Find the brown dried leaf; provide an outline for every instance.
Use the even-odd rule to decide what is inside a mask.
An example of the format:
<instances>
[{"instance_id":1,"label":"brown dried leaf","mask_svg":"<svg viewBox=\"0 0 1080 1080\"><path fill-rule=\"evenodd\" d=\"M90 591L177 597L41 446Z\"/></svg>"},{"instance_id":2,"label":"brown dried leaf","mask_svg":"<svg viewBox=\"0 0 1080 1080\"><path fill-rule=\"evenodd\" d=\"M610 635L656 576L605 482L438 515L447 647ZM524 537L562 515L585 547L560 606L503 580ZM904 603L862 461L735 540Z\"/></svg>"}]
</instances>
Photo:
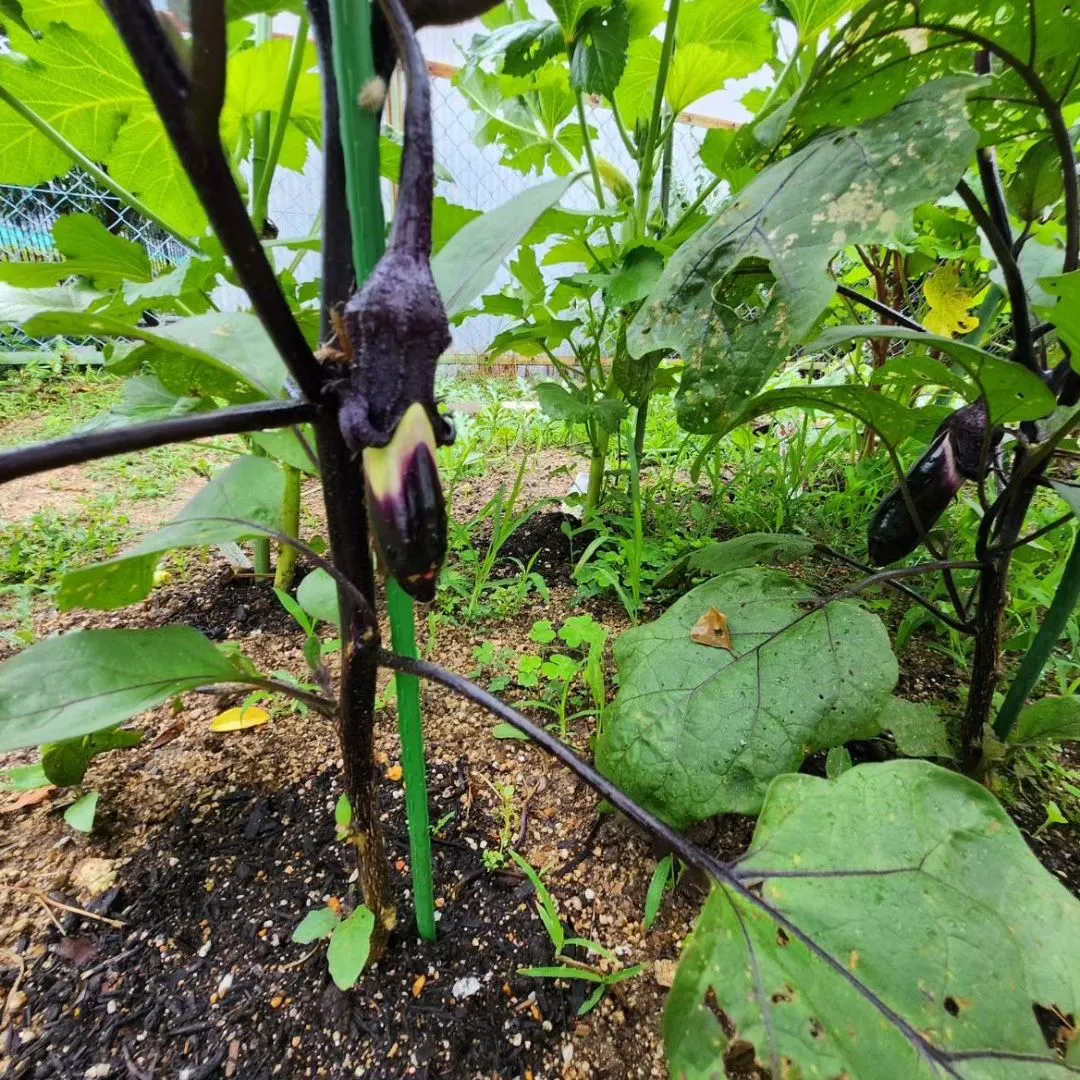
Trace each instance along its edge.
<instances>
[{"instance_id":1,"label":"brown dried leaf","mask_svg":"<svg viewBox=\"0 0 1080 1080\"><path fill-rule=\"evenodd\" d=\"M0 813L8 813L39 805L53 797L57 789L51 785L24 792L17 797L0 806Z\"/></svg>"},{"instance_id":2,"label":"brown dried leaf","mask_svg":"<svg viewBox=\"0 0 1080 1080\"><path fill-rule=\"evenodd\" d=\"M706 613L700 618L691 630L690 637L692 642L711 647L725 649L734 654L732 640L726 615L720 612L715 607L710 607Z\"/></svg>"}]
</instances>

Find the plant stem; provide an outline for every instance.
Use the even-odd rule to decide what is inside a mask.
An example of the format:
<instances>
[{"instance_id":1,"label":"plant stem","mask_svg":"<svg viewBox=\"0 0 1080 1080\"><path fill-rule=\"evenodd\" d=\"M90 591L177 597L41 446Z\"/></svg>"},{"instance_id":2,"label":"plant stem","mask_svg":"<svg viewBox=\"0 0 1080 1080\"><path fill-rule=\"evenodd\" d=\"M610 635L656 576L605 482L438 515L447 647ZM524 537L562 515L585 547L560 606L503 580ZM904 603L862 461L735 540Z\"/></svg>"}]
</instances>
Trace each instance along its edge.
<instances>
[{"instance_id":1,"label":"plant stem","mask_svg":"<svg viewBox=\"0 0 1080 1080\"><path fill-rule=\"evenodd\" d=\"M990 244L1005 281L1010 303L1015 345L1014 359L1036 374L1040 374L1040 368L1035 356L1026 290L1008 237L1003 235L991 215L982 204L966 181L961 180L955 189Z\"/></svg>"},{"instance_id":2,"label":"plant stem","mask_svg":"<svg viewBox=\"0 0 1080 1080\"><path fill-rule=\"evenodd\" d=\"M177 230L82 153L57 130L36 112L0 85L0 99L28 122L55 146L72 159L75 164L86 173L99 185L114 194L129 207L185 246L192 247L192 240Z\"/></svg>"},{"instance_id":3,"label":"plant stem","mask_svg":"<svg viewBox=\"0 0 1080 1080\"><path fill-rule=\"evenodd\" d=\"M995 735L1004 742L1015 725L1020 712L1038 681L1051 654L1066 628L1068 621L1080 600L1080 532L1078 532L1050 606L1032 644L1023 658L994 723Z\"/></svg>"},{"instance_id":4,"label":"plant stem","mask_svg":"<svg viewBox=\"0 0 1080 1080\"><path fill-rule=\"evenodd\" d=\"M593 444L588 485L583 512L583 520L587 521L598 506L602 496L609 436L606 431L598 430Z\"/></svg>"},{"instance_id":5,"label":"plant stem","mask_svg":"<svg viewBox=\"0 0 1080 1080\"><path fill-rule=\"evenodd\" d=\"M267 207L265 200L260 205L259 196L261 190L268 198L269 185L264 183L268 165L270 138L270 112L262 112L253 117L252 150L251 216L256 230L260 237L265 235ZM255 23L255 46L267 44L271 39L272 18L266 14L258 14Z\"/></svg>"},{"instance_id":6,"label":"plant stem","mask_svg":"<svg viewBox=\"0 0 1080 1080\"><path fill-rule=\"evenodd\" d=\"M291 50L285 83L282 92L281 104L269 143L267 155L259 181L255 186L253 217L257 227L266 220L268 213L269 196L288 125L299 77L302 71L310 24L308 18L302 15L299 19Z\"/></svg>"},{"instance_id":7,"label":"plant stem","mask_svg":"<svg viewBox=\"0 0 1080 1080\"><path fill-rule=\"evenodd\" d=\"M282 527L285 534L295 537L299 537L300 525L301 495L301 473L297 468L283 463L281 467L285 481L285 487L282 508ZM274 582L275 588L287 591L291 588L294 576L297 552L290 544L279 546Z\"/></svg>"},{"instance_id":8,"label":"plant stem","mask_svg":"<svg viewBox=\"0 0 1080 1080\"><path fill-rule=\"evenodd\" d=\"M62 438L0 453L0 484L14 479L84 462L199 438L283 427L312 420L314 409L308 402L276 401L231 408Z\"/></svg>"},{"instance_id":9,"label":"plant stem","mask_svg":"<svg viewBox=\"0 0 1080 1080\"><path fill-rule=\"evenodd\" d=\"M1007 496L1009 500L998 520L997 538L1000 551L984 551L987 530L980 530L975 553L987 562L979 577L974 623L975 630L970 689L960 732L961 767L969 774L977 774L983 762L983 736L992 714L994 692L1000 679L1001 631L1008 594L1008 575L1013 549L1037 486L1037 476L1026 476ZM1018 459L1013 466L1014 474L1021 467Z\"/></svg>"},{"instance_id":10,"label":"plant stem","mask_svg":"<svg viewBox=\"0 0 1080 1080\"><path fill-rule=\"evenodd\" d=\"M330 0L334 28L334 69L338 79L341 131L352 232L354 266L358 284L370 274L384 250L384 225L379 166L379 116L356 105L360 91L376 74L371 50L369 1ZM399 720L403 742L403 766L411 769L406 788L406 806L412 853L411 859L418 928L423 937L435 938L432 874L418 684L403 673L396 674ZM387 583L388 612L394 646L416 656L414 602L389 579ZM403 176L401 182L430 187L430 178ZM423 160L412 154L412 167L424 168ZM416 228L416 222L395 222L395 227ZM425 87L409 86L409 95L420 94ZM406 735L414 744L405 751ZM403 169L410 167L410 160L404 161Z\"/></svg>"},{"instance_id":11,"label":"plant stem","mask_svg":"<svg viewBox=\"0 0 1080 1080\"><path fill-rule=\"evenodd\" d=\"M399 728L402 751L402 764L411 858L413 888L418 933L423 940L434 941L436 936L433 880L424 741L421 713L419 681L416 676L400 671L395 674ZM397 654L415 659L419 656L415 638L413 602L392 577L386 581L387 607L390 621L392 647Z\"/></svg>"},{"instance_id":12,"label":"plant stem","mask_svg":"<svg viewBox=\"0 0 1080 1080\"><path fill-rule=\"evenodd\" d=\"M661 211L661 229L666 232L668 221L670 203L674 145L674 133L675 127L673 122L667 129L664 140L662 154L660 207Z\"/></svg>"},{"instance_id":13,"label":"plant stem","mask_svg":"<svg viewBox=\"0 0 1080 1080\"><path fill-rule=\"evenodd\" d=\"M792 73L797 70L803 47L802 41L798 39L789 58L761 107L757 111L756 118L763 118L771 107L780 92L785 86Z\"/></svg>"},{"instance_id":14,"label":"plant stem","mask_svg":"<svg viewBox=\"0 0 1080 1080\"><path fill-rule=\"evenodd\" d=\"M336 99L324 102L324 118L338 129L325 139L328 159L324 212L324 313L345 303L350 285L349 263L358 282L369 276L382 251L384 229L379 172L377 116L357 107L358 92L375 74L371 42L370 0L329 0L329 21L326 17L326 0L307 0L318 32L325 93ZM379 934L373 946L377 957L397 920L387 860L375 802L374 713L377 669L370 650L362 644L377 635L377 628L369 627L352 597L341 605L344 649L341 685L341 717L339 733L344 763L344 787L353 809L349 838L357 853L364 903L376 913ZM374 572L368 542L363 479L343 439L335 416L316 429L335 563L356 583L372 614L375 610ZM343 266L328 262L331 253ZM340 185L330 188L331 175ZM346 595L339 585L339 603Z\"/></svg>"},{"instance_id":15,"label":"plant stem","mask_svg":"<svg viewBox=\"0 0 1080 1080\"><path fill-rule=\"evenodd\" d=\"M578 90L575 95L577 116L582 135L583 143L592 179L595 197L597 201L598 208L602 211L606 209L603 186L589 130L582 91ZM611 250L616 248L614 237L610 224L605 221L605 229Z\"/></svg>"},{"instance_id":16,"label":"plant stem","mask_svg":"<svg viewBox=\"0 0 1080 1080\"><path fill-rule=\"evenodd\" d=\"M637 236L645 236L656 164L655 157L668 75L675 42L675 34L680 4L678 0L669 0L668 12L652 106L652 111L640 160L635 211L635 223Z\"/></svg>"}]
</instances>

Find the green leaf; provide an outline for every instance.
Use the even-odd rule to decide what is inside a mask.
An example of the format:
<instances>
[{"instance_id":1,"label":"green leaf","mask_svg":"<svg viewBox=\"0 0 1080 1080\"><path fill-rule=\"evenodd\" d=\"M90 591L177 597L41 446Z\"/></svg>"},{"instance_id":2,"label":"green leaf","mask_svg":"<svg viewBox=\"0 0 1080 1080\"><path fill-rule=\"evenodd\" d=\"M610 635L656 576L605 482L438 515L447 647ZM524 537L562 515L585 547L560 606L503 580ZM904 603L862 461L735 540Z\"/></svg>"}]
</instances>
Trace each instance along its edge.
<instances>
[{"instance_id":1,"label":"green leaf","mask_svg":"<svg viewBox=\"0 0 1080 1080\"><path fill-rule=\"evenodd\" d=\"M23 8L19 0L0 0L0 23L12 23L28 33L32 32L23 17Z\"/></svg>"},{"instance_id":2,"label":"green leaf","mask_svg":"<svg viewBox=\"0 0 1080 1080\"><path fill-rule=\"evenodd\" d=\"M815 549L815 542L805 537L792 534L755 532L741 535L728 540L707 544L681 557L664 570L656 584L664 588L677 586L689 573L712 576L734 570L771 562L787 564L807 555Z\"/></svg>"},{"instance_id":3,"label":"green leaf","mask_svg":"<svg viewBox=\"0 0 1080 1080\"><path fill-rule=\"evenodd\" d=\"M340 915L328 906L309 911L293 931L292 941L298 944L305 945L329 937L342 921Z\"/></svg>"},{"instance_id":4,"label":"green leaf","mask_svg":"<svg viewBox=\"0 0 1080 1080\"><path fill-rule=\"evenodd\" d=\"M1054 395L1040 378L1019 364L992 354L962 341L895 326L861 326L845 325L829 329L807 347L808 351L824 352L850 340L885 338L909 342L920 348L944 353L961 366L973 382L976 392L967 396L972 399L981 396L987 400L992 423L996 425L1038 419L1050 414L1056 406Z\"/></svg>"},{"instance_id":5,"label":"green leaf","mask_svg":"<svg viewBox=\"0 0 1080 1080\"><path fill-rule=\"evenodd\" d=\"M493 737L497 739L504 740L529 741L529 736L518 730L507 723L498 723L492 730Z\"/></svg>"},{"instance_id":6,"label":"green leaf","mask_svg":"<svg viewBox=\"0 0 1080 1080\"><path fill-rule=\"evenodd\" d=\"M971 95L972 117L984 144L1000 142L1019 134L1045 129L1046 120L1040 99L1064 101L1076 83L1078 71L1073 62L1080 48L1080 23L1069 8L1043 0L1003 7L995 0L975 0L971 3L937 0L914 5L902 0L873 0L856 13L821 55L791 117L794 132L800 140L822 129L857 124L888 111L916 87L949 76L967 76L972 70L972 49L989 44L994 54L994 77L981 79Z\"/></svg>"},{"instance_id":7,"label":"green leaf","mask_svg":"<svg viewBox=\"0 0 1080 1080\"><path fill-rule=\"evenodd\" d=\"M54 335L113 337L142 341L147 348L129 354L125 361L131 366L147 361L166 388L179 395L194 389L239 401L283 396L288 372L257 316L243 312L213 312L174 321L151 329L133 326L119 318L94 312L37 311L20 323L29 335L44 337ZM237 384L248 393L237 392Z\"/></svg>"},{"instance_id":8,"label":"green leaf","mask_svg":"<svg viewBox=\"0 0 1080 1080\"><path fill-rule=\"evenodd\" d=\"M687 568L694 572L713 575L773 561L790 563L811 553L816 545L808 538L791 534L748 533L726 541L709 544L691 553L686 560Z\"/></svg>"},{"instance_id":9,"label":"green leaf","mask_svg":"<svg viewBox=\"0 0 1080 1080\"><path fill-rule=\"evenodd\" d=\"M644 908L643 924L646 931L652 928L659 913L665 893L672 878L674 870L674 857L669 854L658 862L650 881Z\"/></svg>"},{"instance_id":10,"label":"green leaf","mask_svg":"<svg viewBox=\"0 0 1080 1080\"><path fill-rule=\"evenodd\" d=\"M270 457L308 475L318 475L318 469L293 428L284 428L251 433L248 437ZM303 435L309 448L314 452L315 444L313 428L309 425L303 425L298 429Z\"/></svg>"},{"instance_id":11,"label":"green leaf","mask_svg":"<svg viewBox=\"0 0 1080 1080\"><path fill-rule=\"evenodd\" d=\"M1006 192L1011 209L1025 222L1034 222L1040 219L1045 210L1063 198L1064 188L1060 157L1052 139L1044 139L1035 143L1025 152L1007 185Z\"/></svg>"},{"instance_id":12,"label":"green leaf","mask_svg":"<svg viewBox=\"0 0 1080 1080\"><path fill-rule=\"evenodd\" d=\"M707 130L700 152L701 161L713 174L726 180L733 195L742 190L755 176L754 162L760 157L762 148L755 138L749 125L737 127L714 127Z\"/></svg>"},{"instance_id":13,"label":"green leaf","mask_svg":"<svg viewBox=\"0 0 1080 1080\"><path fill-rule=\"evenodd\" d=\"M735 0L727 4L719 4L712 0L689 0L681 5L678 17L678 45L672 60L665 91L665 98L670 108L677 113L713 91L718 90L729 80L751 74L773 57L775 49L770 17L763 10L759 0Z\"/></svg>"},{"instance_id":14,"label":"green leaf","mask_svg":"<svg viewBox=\"0 0 1080 1080\"><path fill-rule=\"evenodd\" d=\"M126 378L120 402L109 411L99 415L79 429L80 433L101 430L189 414L198 411L207 411L207 401L196 397L175 395L165 389L160 380L153 376L140 376Z\"/></svg>"},{"instance_id":15,"label":"green leaf","mask_svg":"<svg viewBox=\"0 0 1080 1080\"><path fill-rule=\"evenodd\" d=\"M239 673L234 664L203 635L185 625L149 630L85 630L43 640L0 665L0 751L62 740L116 725L180 693L204 685L235 681Z\"/></svg>"},{"instance_id":16,"label":"green leaf","mask_svg":"<svg viewBox=\"0 0 1080 1080\"><path fill-rule=\"evenodd\" d=\"M836 24L840 18L852 11L858 5L851 0L785 0L786 6L798 28L800 41L811 46L815 45L820 34Z\"/></svg>"},{"instance_id":17,"label":"green leaf","mask_svg":"<svg viewBox=\"0 0 1080 1080\"><path fill-rule=\"evenodd\" d=\"M340 990L347 990L354 986L363 970L370 952L370 942L375 923L374 913L366 907L359 906L331 932L328 954L328 966L333 981Z\"/></svg>"},{"instance_id":18,"label":"green leaf","mask_svg":"<svg viewBox=\"0 0 1080 1080\"><path fill-rule=\"evenodd\" d=\"M50 782L45 774L43 766L39 763L34 765L16 766L0 771L0 790L9 791L27 791L49 786Z\"/></svg>"},{"instance_id":19,"label":"green leaf","mask_svg":"<svg viewBox=\"0 0 1080 1080\"><path fill-rule=\"evenodd\" d=\"M570 81L574 89L593 94L600 94L611 99L625 69L630 35L629 14L625 0L617 0L610 7L593 9L585 15L579 27L571 58Z\"/></svg>"},{"instance_id":20,"label":"green leaf","mask_svg":"<svg viewBox=\"0 0 1080 1080\"><path fill-rule=\"evenodd\" d=\"M468 223L455 234L432 260L432 270L447 312L451 316L462 310L484 291L505 259L515 250L540 216L559 201L575 178L565 177L540 184L526 190L495 209Z\"/></svg>"},{"instance_id":21,"label":"green leaf","mask_svg":"<svg viewBox=\"0 0 1080 1080\"><path fill-rule=\"evenodd\" d=\"M1057 298L1057 302L1052 306L1035 307L1039 316L1051 322L1057 328L1059 336L1064 344L1069 347L1074 357L1080 356L1080 271L1074 271L1069 273L1040 279L1038 284L1051 296Z\"/></svg>"},{"instance_id":22,"label":"green leaf","mask_svg":"<svg viewBox=\"0 0 1080 1080\"><path fill-rule=\"evenodd\" d=\"M539 383L535 388L536 395L544 415L554 419L563 420L569 423L584 423L588 416L588 404L574 396L561 385L553 382Z\"/></svg>"},{"instance_id":23,"label":"green leaf","mask_svg":"<svg viewBox=\"0 0 1080 1080\"><path fill-rule=\"evenodd\" d=\"M756 813L771 779L781 772L797 769L805 757L817 750L872 736L881 729L876 717L897 680L897 666L882 622L851 601L840 601L807 613L812 594L795 580L775 570L741 569L721 575L683 596L657 621L627 631L614 643L620 689L595 746L597 767L632 797L678 827L724 812ZM692 642L691 629L712 608L727 617L734 653Z\"/></svg>"},{"instance_id":24,"label":"green leaf","mask_svg":"<svg viewBox=\"0 0 1080 1080\"><path fill-rule=\"evenodd\" d=\"M0 58L0 78L6 90L40 115L86 156L106 166L115 180L146 203L181 233L195 237L205 229L206 218L161 122L118 34L99 11L94 19L69 18L67 11L57 10L34 24L43 26L38 37L19 40L19 48L27 58L23 63L13 56ZM17 113L5 107L0 113L0 145L6 146L4 181L32 186L68 172L71 166L70 158Z\"/></svg>"},{"instance_id":25,"label":"green leaf","mask_svg":"<svg viewBox=\"0 0 1080 1080\"><path fill-rule=\"evenodd\" d=\"M583 17L591 11L604 6L605 0L551 0L549 5L561 24L568 38L575 36L577 28Z\"/></svg>"},{"instance_id":26,"label":"green leaf","mask_svg":"<svg viewBox=\"0 0 1080 1080\"><path fill-rule=\"evenodd\" d=\"M98 792L90 792L83 795L67 808L64 814L64 820L71 827L80 832L89 834L93 828L99 796Z\"/></svg>"},{"instance_id":27,"label":"green leaf","mask_svg":"<svg viewBox=\"0 0 1080 1080\"><path fill-rule=\"evenodd\" d=\"M69 787L81 783L92 759L98 755L116 749L132 748L141 742L142 733L138 731L125 731L114 729L107 729L93 734L46 745L42 749L41 767L49 782L62 787Z\"/></svg>"},{"instance_id":28,"label":"green leaf","mask_svg":"<svg viewBox=\"0 0 1080 1080\"><path fill-rule=\"evenodd\" d=\"M97 218L87 214L69 214L58 219L52 230L57 249L67 257L61 262L14 262L0 263L0 280L22 286L40 287L54 284L76 275L89 278L98 288L109 288L123 281L149 282L152 276L149 258L143 246L111 234Z\"/></svg>"},{"instance_id":29,"label":"green leaf","mask_svg":"<svg viewBox=\"0 0 1080 1080\"><path fill-rule=\"evenodd\" d=\"M253 525L280 529L285 483L280 467L266 457L245 457L238 459L208 482L172 521L117 557L69 572L62 580L56 604L62 610L82 607L103 610L112 610L141 600L152 592L154 571L162 554L172 549L215 545L266 535ZM239 519L241 522L214 520L223 517Z\"/></svg>"},{"instance_id":30,"label":"green leaf","mask_svg":"<svg viewBox=\"0 0 1080 1080\"><path fill-rule=\"evenodd\" d=\"M303 609L310 615L333 626L340 625L337 582L324 570L319 568L306 575L297 590L297 599Z\"/></svg>"},{"instance_id":31,"label":"green leaf","mask_svg":"<svg viewBox=\"0 0 1080 1080\"><path fill-rule=\"evenodd\" d=\"M767 336L778 343L761 362L752 363L722 407L728 413L743 400L752 381L760 387L782 357L785 342L803 338L830 301L836 286L826 267L837 250L855 243L891 243L916 205L951 191L966 167L975 145L975 134L967 123L964 106L968 83L951 82L919 88L891 114L861 127L824 136L759 174L730 205L678 250L629 329L628 346L634 354L670 347L690 365L703 366L708 358L725 352L730 334L725 294L732 273L744 259L766 262L776 282L772 302L781 308L761 321ZM757 342L742 350L757 358ZM736 275L735 286L746 288Z\"/></svg>"},{"instance_id":32,"label":"green leaf","mask_svg":"<svg viewBox=\"0 0 1080 1080\"><path fill-rule=\"evenodd\" d=\"M833 782L798 774L779 777L770 788L750 850L737 864L743 893L721 884L714 889L686 945L664 1015L664 1037L671 1074L693 1080L723 1075L729 1028L773 1075L920 1080L946 1075L967 1080L1047 1080L1070 1073L1041 1032L1036 1009L1068 1016L1080 1008L1080 904L1037 860L1009 816L980 784L923 761L903 761L855 767Z\"/></svg>"},{"instance_id":33,"label":"green leaf","mask_svg":"<svg viewBox=\"0 0 1080 1080\"><path fill-rule=\"evenodd\" d=\"M733 423L717 429L717 434L722 434L737 424L745 424L759 417L794 407L819 410L829 414L848 414L876 431L886 443L894 447L918 432L930 437L949 410L932 408L910 409L868 387L856 385L827 385L784 388L766 392L749 401Z\"/></svg>"},{"instance_id":34,"label":"green leaf","mask_svg":"<svg viewBox=\"0 0 1080 1080\"><path fill-rule=\"evenodd\" d=\"M829 780L837 779L853 767L851 754L844 745L829 749L826 759L826 775Z\"/></svg>"},{"instance_id":35,"label":"green leaf","mask_svg":"<svg viewBox=\"0 0 1080 1080\"><path fill-rule=\"evenodd\" d=\"M953 754L945 723L934 708L925 703L918 703L891 696L887 701L878 719L882 728L892 734L898 751L906 757L928 757L951 758Z\"/></svg>"},{"instance_id":36,"label":"green leaf","mask_svg":"<svg viewBox=\"0 0 1080 1080\"><path fill-rule=\"evenodd\" d=\"M338 799L335 805L335 823L338 829L342 831L347 831L351 825L353 813L350 801L346 795L342 794Z\"/></svg>"},{"instance_id":37,"label":"green leaf","mask_svg":"<svg viewBox=\"0 0 1080 1080\"><path fill-rule=\"evenodd\" d=\"M1047 697L1025 707L1020 713L1015 726L1009 735L1008 740L1013 745L1033 744L1043 742L1059 742L1080 740L1080 698L1070 695L1063 697Z\"/></svg>"},{"instance_id":38,"label":"green leaf","mask_svg":"<svg viewBox=\"0 0 1080 1080\"><path fill-rule=\"evenodd\" d=\"M68 286L49 288L21 288L0 282L0 325L9 323L22 326L43 312L61 312L78 313L85 312L92 305L103 299L103 294L83 286Z\"/></svg>"},{"instance_id":39,"label":"green leaf","mask_svg":"<svg viewBox=\"0 0 1080 1080\"><path fill-rule=\"evenodd\" d=\"M566 46L562 28L557 21L528 19L514 21L498 28L481 40L475 41L470 50L470 55L481 59L502 57L502 70L504 74L518 77L527 75L535 71L552 59L563 54Z\"/></svg>"},{"instance_id":40,"label":"green leaf","mask_svg":"<svg viewBox=\"0 0 1080 1080\"><path fill-rule=\"evenodd\" d=\"M650 114L658 75L662 46L660 41L650 35L632 40L628 48L627 61L622 78L615 92L615 100L624 121L631 128L639 121L646 121Z\"/></svg>"}]
</instances>

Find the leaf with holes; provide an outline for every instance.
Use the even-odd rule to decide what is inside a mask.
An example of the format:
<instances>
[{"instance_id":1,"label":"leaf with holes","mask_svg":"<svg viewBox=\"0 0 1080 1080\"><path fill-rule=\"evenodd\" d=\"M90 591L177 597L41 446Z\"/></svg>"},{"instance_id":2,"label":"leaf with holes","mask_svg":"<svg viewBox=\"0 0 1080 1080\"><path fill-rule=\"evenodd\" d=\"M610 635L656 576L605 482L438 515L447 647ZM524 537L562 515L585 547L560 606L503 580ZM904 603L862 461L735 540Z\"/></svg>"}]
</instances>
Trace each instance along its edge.
<instances>
[{"instance_id":1,"label":"leaf with holes","mask_svg":"<svg viewBox=\"0 0 1080 1080\"><path fill-rule=\"evenodd\" d=\"M877 717L897 679L897 665L882 621L849 600L814 609L814 597L804 586L778 570L742 569L723 574L686 594L659 619L624 633L614 645L620 688L596 745L597 766L635 799L678 827L724 812L756 813L771 779L782 772L796 769L814 751L874 735L881 729ZM709 607L726 614L733 651L703 648L691 641L691 629Z\"/></svg>"},{"instance_id":2,"label":"leaf with holes","mask_svg":"<svg viewBox=\"0 0 1080 1080\"><path fill-rule=\"evenodd\" d=\"M608 8L590 10L584 17L579 27L571 58L570 84L577 90L612 97L625 68L630 35L629 16L625 0L619 0Z\"/></svg>"},{"instance_id":3,"label":"leaf with holes","mask_svg":"<svg viewBox=\"0 0 1080 1080\"><path fill-rule=\"evenodd\" d=\"M798 141L822 129L861 123L888 111L916 87L938 79L967 75L973 71L973 56L980 46L993 53L994 76L979 80L971 95L973 121L986 145L1047 127L1041 101L1065 101L1080 75L1075 59L1080 49L1080 22L1072 5L1043 0L922 0L916 5L905 0L873 0L855 13L819 58L790 119Z\"/></svg>"},{"instance_id":4,"label":"leaf with holes","mask_svg":"<svg viewBox=\"0 0 1080 1080\"><path fill-rule=\"evenodd\" d=\"M692 431L702 431L736 412L748 395L757 391L786 354L787 346L804 338L833 297L835 285L827 266L836 251L856 243L890 243L918 204L950 192L964 171L977 141L964 113L969 84L953 81L920 88L889 115L856 128L821 137L762 172L740 192L736 199L677 251L631 325L626 341L635 355L668 347L683 357L689 372L717 372L701 390L701 401L686 412ZM721 373L731 347L733 309L743 302L747 282L734 272L747 260L756 274L766 266L775 283L771 298L753 301L764 310L750 339L736 349L738 376L729 388Z\"/></svg>"},{"instance_id":5,"label":"leaf with holes","mask_svg":"<svg viewBox=\"0 0 1080 1080\"><path fill-rule=\"evenodd\" d=\"M664 1038L673 1075L692 1080L724 1075L724 1062L739 1054L776 1076L873 1078L877 1080L1065 1080L1076 1073L1047 1043L1069 1025L1049 1024L1045 1036L1039 1018L1075 1016L1080 1008L1080 903L1038 862L1010 817L981 785L945 769L915 760L858 766L829 781L802 775L780 776L770 787L749 852L737 863L737 885L716 885L684 950L664 1016Z\"/></svg>"}]
</instances>

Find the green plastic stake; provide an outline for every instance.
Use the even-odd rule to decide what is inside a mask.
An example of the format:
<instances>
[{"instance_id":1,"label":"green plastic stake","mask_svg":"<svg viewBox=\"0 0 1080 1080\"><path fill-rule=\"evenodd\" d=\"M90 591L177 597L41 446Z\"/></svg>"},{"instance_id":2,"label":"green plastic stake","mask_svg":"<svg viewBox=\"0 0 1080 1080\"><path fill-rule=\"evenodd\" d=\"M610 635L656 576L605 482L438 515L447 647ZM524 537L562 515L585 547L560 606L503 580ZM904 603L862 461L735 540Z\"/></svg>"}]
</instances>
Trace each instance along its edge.
<instances>
[{"instance_id":1,"label":"green plastic stake","mask_svg":"<svg viewBox=\"0 0 1080 1080\"><path fill-rule=\"evenodd\" d=\"M383 251L385 228L380 185L378 114L358 106L362 90L375 75L371 41L371 0L330 0L335 74L337 78L356 279L359 284L370 274ZM427 941L436 937L425 756L418 679L399 672L395 676L415 908L419 935ZM387 604L393 650L403 655L417 657L413 600L390 578L387 582Z\"/></svg>"},{"instance_id":2,"label":"green plastic stake","mask_svg":"<svg viewBox=\"0 0 1080 1080\"><path fill-rule=\"evenodd\" d=\"M422 939L434 940L436 936L431 841L419 680L416 676L399 672L395 675L406 811L409 832L413 886L418 932ZM387 578L386 589L392 648L396 653L413 658L419 657L416 641L413 599L391 578Z\"/></svg>"}]
</instances>

